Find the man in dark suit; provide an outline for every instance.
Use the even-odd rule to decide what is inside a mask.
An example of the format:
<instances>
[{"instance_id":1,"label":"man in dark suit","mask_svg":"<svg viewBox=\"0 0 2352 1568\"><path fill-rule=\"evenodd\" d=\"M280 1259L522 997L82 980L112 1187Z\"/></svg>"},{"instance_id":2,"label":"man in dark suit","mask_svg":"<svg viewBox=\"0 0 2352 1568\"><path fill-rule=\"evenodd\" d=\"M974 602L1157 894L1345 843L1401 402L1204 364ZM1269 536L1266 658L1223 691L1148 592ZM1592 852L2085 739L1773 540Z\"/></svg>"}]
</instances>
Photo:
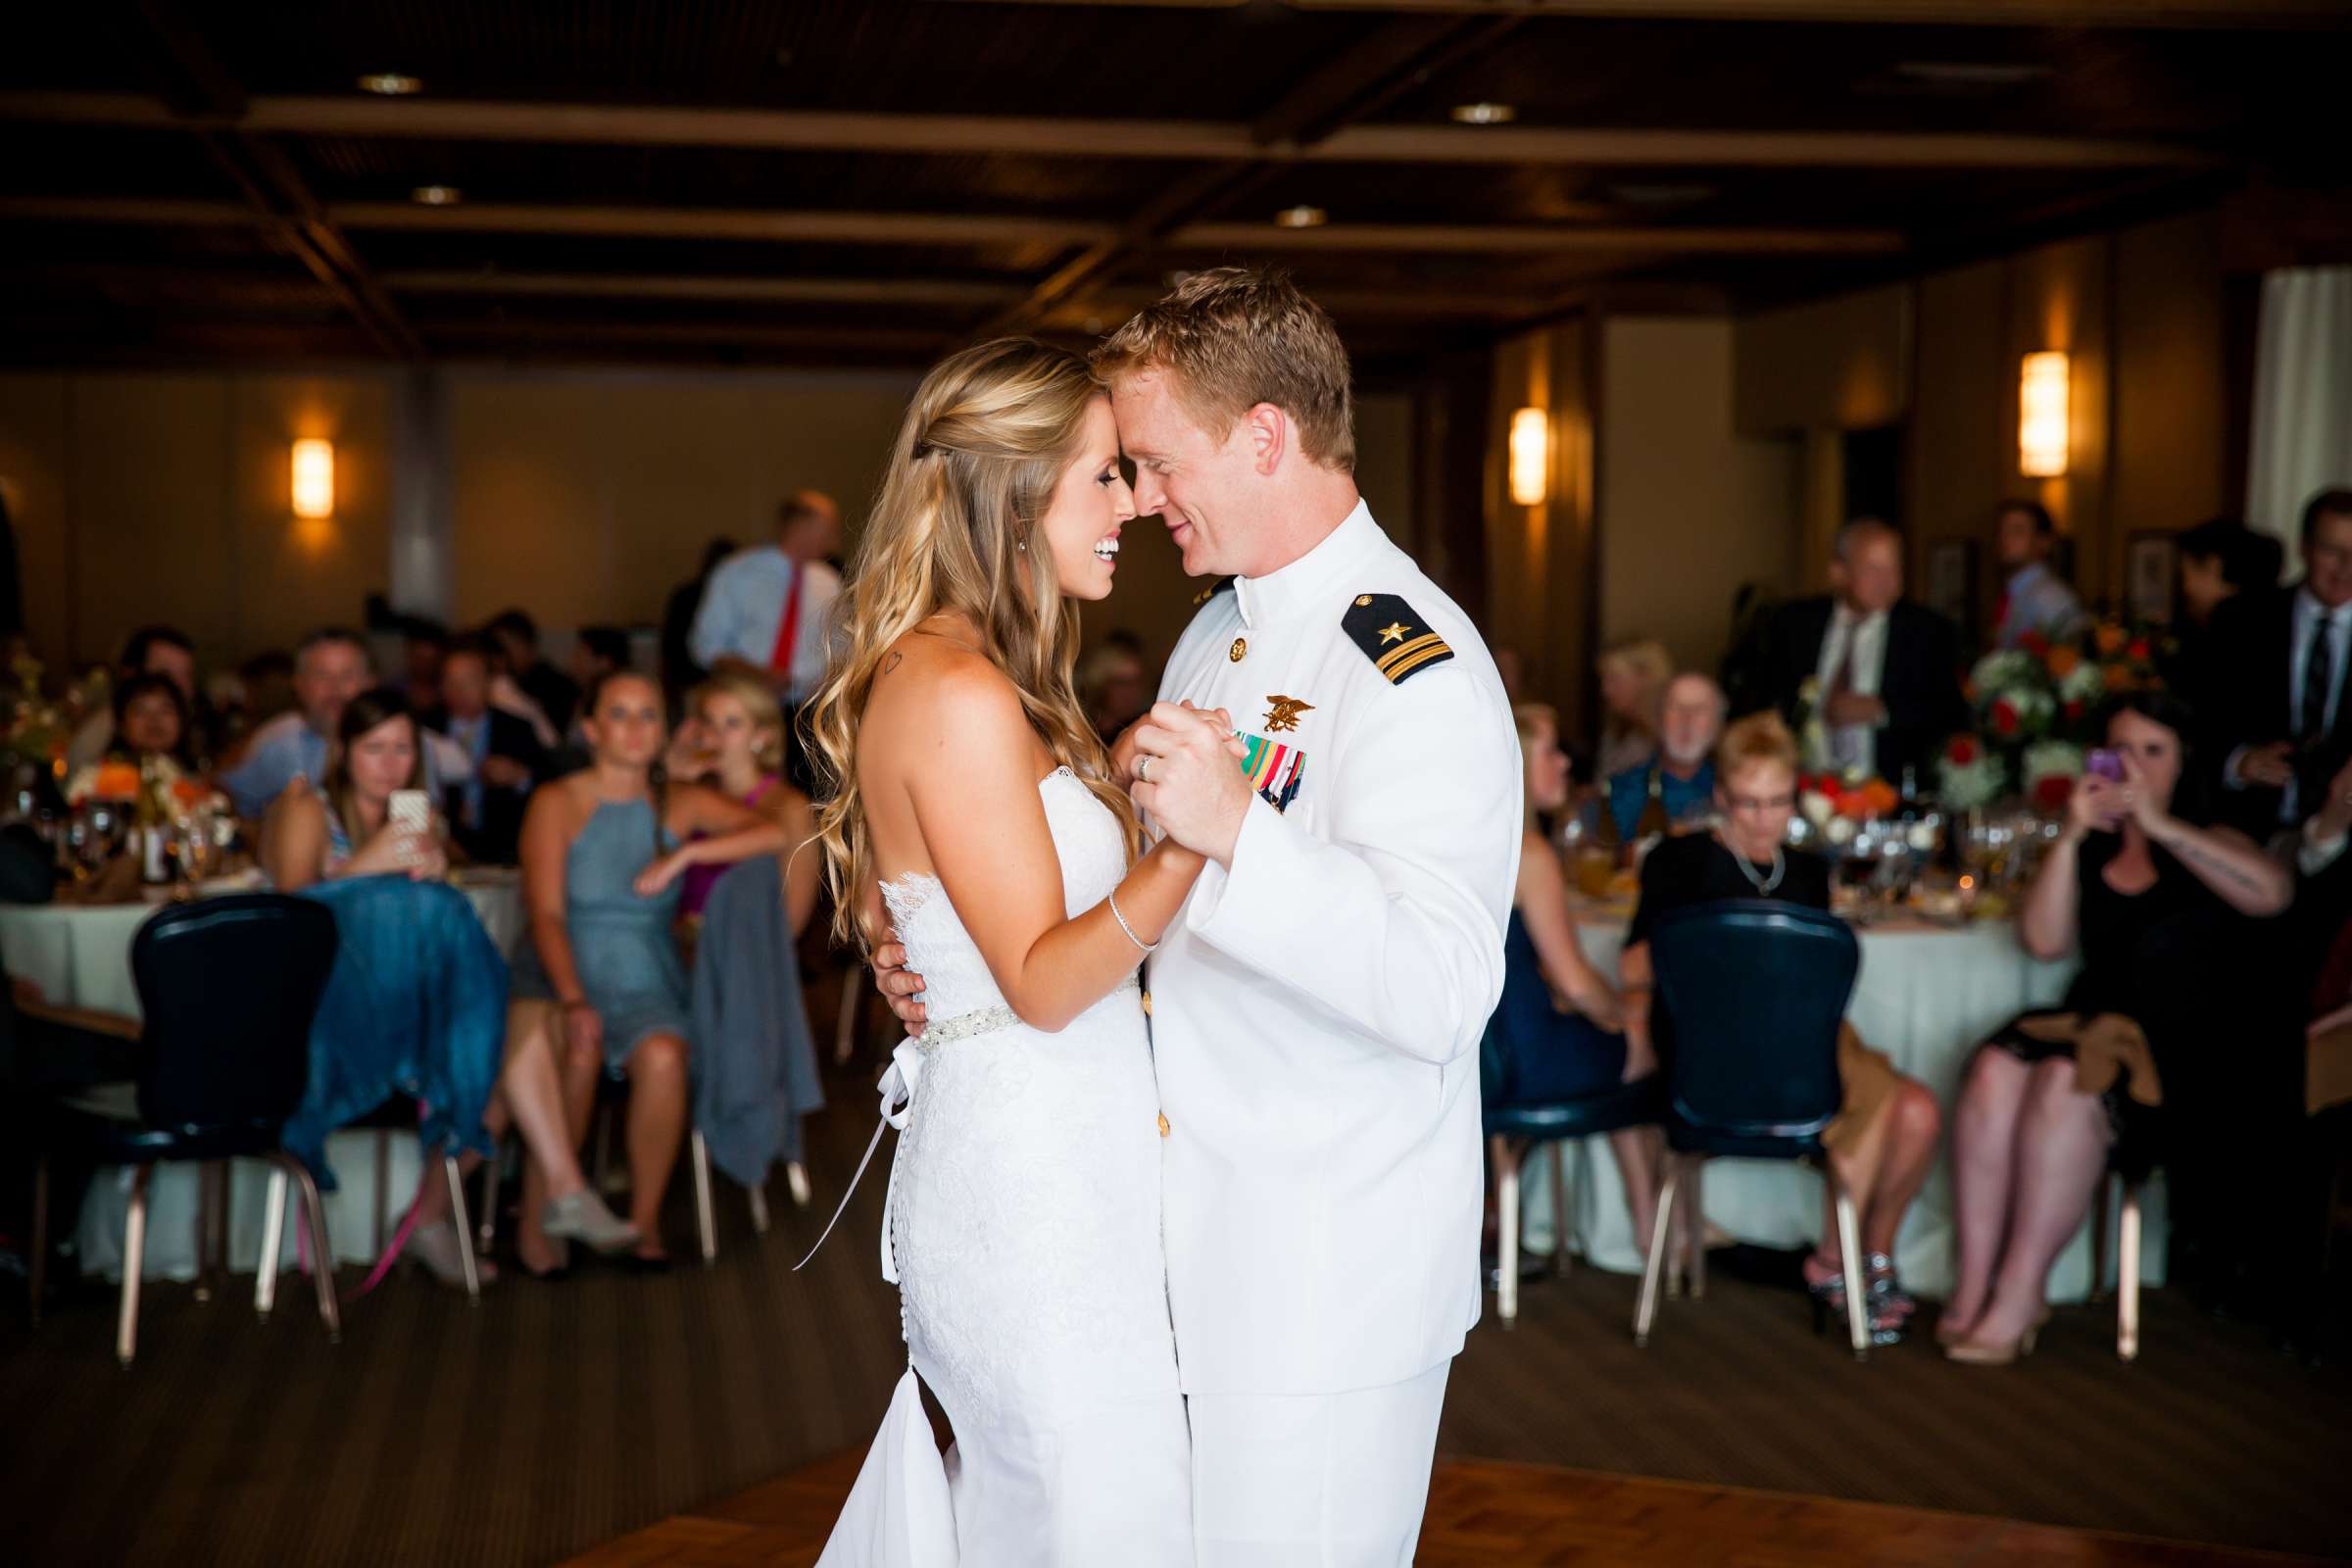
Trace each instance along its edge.
<instances>
[{"instance_id":1,"label":"man in dark suit","mask_svg":"<svg viewBox=\"0 0 2352 1568\"><path fill-rule=\"evenodd\" d=\"M1906 767L1925 772L1944 740L1967 724L1968 710L1960 686L1957 632L1948 619L1903 597L1904 567L1902 537L1885 522L1865 517L1839 530L1830 573L1835 594L1790 602L1775 616L1769 659L1771 699L1793 723L1807 682L1816 682L1816 703L1838 769L1862 769L1898 781Z\"/></svg>"},{"instance_id":2,"label":"man in dark suit","mask_svg":"<svg viewBox=\"0 0 2352 1568\"><path fill-rule=\"evenodd\" d=\"M2329 489L2311 498L2300 521L2306 577L2292 587L2244 593L2220 605L2213 615L2201 690L2194 694L2221 785L2223 817L2260 840L2302 825L2327 803L2329 782L2352 759L2352 702L2343 701L2352 653L2352 489Z\"/></svg>"},{"instance_id":3,"label":"man in dark suit","mask_svg":"<svg viewBox=\"0 0 2352 1568\"><path fill-rule=\"evenodd\" d=\"M534 782L547 776L547 759L529 722L489 706L489 663L487 651L468 640L452 646L443 662L441 676L442 707L423 715L424 726L445 736L473 761L471 777L444 789L444 808L461 849L479 864L511 864L516 862L523 812Z\"/></svg>"}]
</instances>

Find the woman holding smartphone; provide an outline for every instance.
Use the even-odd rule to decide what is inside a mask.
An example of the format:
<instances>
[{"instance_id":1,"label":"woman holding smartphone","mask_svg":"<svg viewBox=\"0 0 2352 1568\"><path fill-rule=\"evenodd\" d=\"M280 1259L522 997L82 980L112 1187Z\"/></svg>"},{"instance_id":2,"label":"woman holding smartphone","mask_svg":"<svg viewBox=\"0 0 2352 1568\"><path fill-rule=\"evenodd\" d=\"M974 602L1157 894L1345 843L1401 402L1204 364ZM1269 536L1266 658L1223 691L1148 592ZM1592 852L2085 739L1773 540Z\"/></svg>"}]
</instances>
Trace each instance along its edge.
<instances>
[{"instance_id":1,"label":"woman holding smartphone","mask_svg":"<svg viewBox=\"0 0 2352 1568\"><path fill-rule=\"evenodd\" d=\"M418 726L402 694L387 687L357 696L344 710L322 789L314 790L298 778L272 805L263 826L263 866L278 890L295 893L322 880L387 874L420 880L437 877L447 870L446 825L428 808ZM495 1140L514 1125L531 1156L531 1168L549 1195L543 1236L575 1238L606 1251L634 1246L638 1233L612 1213L584 1180L567 1130L552 1027L544 1008L510 1004L503 1064L482 1121ZM426 1179L420 1180L407 1250L446 1285L463 1286L462 1250L469 1244L449 1220L449 1194L428 1161Z\"/></svg>"},{"instance_id":2,"label":"woman holding smartphone","mask_svg":"<svg viewBox=\"0 0 2352 1568\"><path fill-rule=\"evenodd\" d=\"M1959 1275L1936 1333L1954 1361L2003 1364L2034 1348L2050 1266L2082 1220L2111 1159L2129 1176L2142 1175L2164 1156L2165 1101L2195 1102L2197 1084L2214 1076L2232 1032L2233 995L2212 981L2217 948L2245 936L2242 917L2268 918L2284 910L2293 892L2289 875L2235 829L2207 826L2187 756L2188 710L2158 692L2120 697L2106 710L2106 750L2094 754L2069 804L2064 830L2040 865L2019 916L2022 945L2045 962L2080 948L2084 963L2060 1008L2025 1013L1979 1050L1968 1070L1953 1122Z\"/></svg>"}]
</instances>

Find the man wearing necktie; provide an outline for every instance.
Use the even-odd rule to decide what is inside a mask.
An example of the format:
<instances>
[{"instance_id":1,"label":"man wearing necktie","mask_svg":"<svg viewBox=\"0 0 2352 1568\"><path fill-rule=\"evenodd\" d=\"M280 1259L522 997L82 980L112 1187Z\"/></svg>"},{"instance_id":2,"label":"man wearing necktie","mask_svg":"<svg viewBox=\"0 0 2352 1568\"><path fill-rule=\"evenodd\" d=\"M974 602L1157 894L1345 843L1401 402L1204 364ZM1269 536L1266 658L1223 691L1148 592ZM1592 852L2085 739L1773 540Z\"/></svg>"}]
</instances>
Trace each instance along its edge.
<instances>
[{"instance_id":1,"label":"man wearing necktie","mask_svg":"<svg viewBox=\"0 0 2352 1568\"><path fill-rule=\"evenodd\" d=\"M830 650L830 612L841 586L841 575L825 559L839 549L841 522L835 503L818 491L801 491L783 505L775 544L740 551L712 571L689 639L693 658L712 673L735 672L770 684L787 717L785 768L788 775L804 790L809 786L797 724L790 719L821 682Z\"/></svg>"},{"instance_id":2,"label":"man wearing necktie","mask_svg":"<svg viewBox=\"0 0 2352 1568\"><path fill-rule=\"evenodd\" d=\"M443 804L455 827L458 842L471 859L484 864L514 864L517 859L522 815L533 783L551 773L547 757L528 721L490 706L488 653L477 643L464 640L451 648L441 667L440 706L419 715L425 728L443 736L471 762L463 780L446 786Z\"/></svg>"},{"instance_id":3,"label":"man wearing necktie","mask_svg":"<svg viewBox=\"0 0 2352 1568\"><path fill-rule=\"evenodd\" d=\"M2301 535L2306 576L2293 587L2240 595L2217 610L2210 634L2217 653L2208 689L2198 695L2220 760L2225 816L2259 839L2301 826L2325 806L2330 781L2352 757L2352 706L2343 702L2347 668L2352 666L2352 489L2331 489L2314 497L2304 511Z\"/></svg>"}]
</instances>

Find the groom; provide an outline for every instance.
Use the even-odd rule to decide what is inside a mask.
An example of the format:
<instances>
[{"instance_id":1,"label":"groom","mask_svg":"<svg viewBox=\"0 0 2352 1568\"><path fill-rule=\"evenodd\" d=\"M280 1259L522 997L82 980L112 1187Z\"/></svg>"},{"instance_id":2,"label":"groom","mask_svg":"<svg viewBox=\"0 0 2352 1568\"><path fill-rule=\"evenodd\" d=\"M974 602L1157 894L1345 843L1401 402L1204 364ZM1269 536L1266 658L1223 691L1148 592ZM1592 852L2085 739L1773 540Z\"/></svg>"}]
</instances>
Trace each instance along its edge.
<instances>
[{"instance_id":1,"label":"groom","mask_svg":"<svg viewBox=\"0 0 2352 1568\"><path fill-rule=\"evenodd\" d=\"M1521 766L1513 721L1492 660L1470 620L1383 534L1355 490L1349 365L1329 318L1281 275L1228 268L1198 273L1111 336L1096 354L1136 476L1137 512L1160 515L1192 575L1223 575L1172 655L1154 710L1119 740L1111 761L1152 824L1211 860L1149 965L1154 1061L1166 1125L1163 1224L1173 1322L1193 1439L1196 1552L1203 1565L1408 1564L1419 1534L1447 1370L1478 1314L1482 1181L1477 1045L1502 986L1502 946L1522 836ZM919 976L881 975L903 1016L919 1020ZM1238 769L1214 713L1231 713L1248 753Z\"/></svg>"}]
</instances>

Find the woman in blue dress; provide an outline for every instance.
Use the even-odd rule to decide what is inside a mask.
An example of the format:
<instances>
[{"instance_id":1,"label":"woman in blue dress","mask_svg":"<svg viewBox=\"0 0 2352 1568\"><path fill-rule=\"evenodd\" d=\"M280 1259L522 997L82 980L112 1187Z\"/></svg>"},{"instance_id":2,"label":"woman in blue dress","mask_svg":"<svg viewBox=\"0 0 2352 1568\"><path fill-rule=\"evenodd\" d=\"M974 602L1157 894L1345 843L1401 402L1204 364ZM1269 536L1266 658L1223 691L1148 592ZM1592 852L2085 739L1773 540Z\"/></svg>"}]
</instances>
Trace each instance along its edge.
<instances>
[{"instance_id":1,"label":"woman in blue dress","mask_svg":"<svg viewBox=\"0 0 2352 1568\"><path fill-rule=\"evenodd\" d=\"M1520 868L1506 937L1503 992L1491 1026L1502 1051L1503 1072L1496 1102L1538 1102L1587 1097L1653 1070L1654 1061L1630 1062L1617 993L1582 955L1568 903L1569 884L1559 854L1536 821L1539 812L1560 812L1569 802L1570 762L1559 744L1556 714L1544 704L1520 704L1514 708L1525 765L1526 819ZM1658 1133L1642 1126L1609 1134L1637 1236L1647 1237L1654 1212L1659 1167Z\"/></svg>"},{"instance_id":2,"label":"woman in blue dress","mask_svg":"<svg viewBox=\"0 0 2352 1568\"><path fill-rule=\"evenodd\" d=\"M600 1073L625 1074L631 1083L625 1138L632 1182L631 1218L641 1236L634 1256L645 1267L667 1266L660 1229L660 1208L688 1120L688 982L674 931L685 870L698 862L728 862L783 850L786 836L773 821L699 784L658 782L654 769L666 745L666 722L661 687L648 677L624 670L604 675L587 696L583 728L590 750L590 765L535 792L524 822L521 857L530 937L516 962L516 994L541 996L560 1012L565 1106L575 1147L585 1138ZM535 1249L545 1193L526 1175L519 1246Z\"/></svg>"}]
</instances>

